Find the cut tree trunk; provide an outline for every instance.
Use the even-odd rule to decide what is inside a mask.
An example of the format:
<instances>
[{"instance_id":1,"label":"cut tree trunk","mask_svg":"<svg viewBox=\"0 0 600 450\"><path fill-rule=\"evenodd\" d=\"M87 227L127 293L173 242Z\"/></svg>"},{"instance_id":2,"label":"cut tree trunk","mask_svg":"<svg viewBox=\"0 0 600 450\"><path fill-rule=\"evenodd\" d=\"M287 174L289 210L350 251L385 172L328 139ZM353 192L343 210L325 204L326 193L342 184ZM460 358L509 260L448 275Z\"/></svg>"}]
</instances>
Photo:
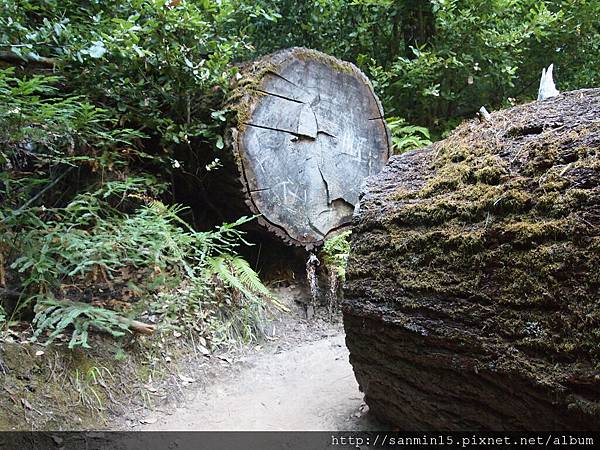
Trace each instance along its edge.
<instances>
[{"instance_id":1,"label":"cut tree trunk","mask_svg":"<svg viewBox=\"0 0 600 450\"><path fill-rule=\"evenodd\" d=\"M244 201L252 213L260 215L259 224L288 243L310 248L320 245L326 237L350 224L363 178L380 171L389 157L390 145L382 108L368 79L353 65L316 51L300 48L293 48L272 54L242 68L229 106L237 113L231 127L230 142L234 161L233 168L237 171Z\"/></svg>"},{"instance_id":2,"label":"cut tree trunk","mask_svg":"<svg viewBox=\"0 0 600 450\"><path fill-rule=\"evenodd\" d=\"M471 121L458 128L449 138L430 147L392 158L385 169L369 180L355 221L343 311L351 363L371 411L387 423L404 430L595 430L600 428L600 166L600 90L581 90L491 114L491 121Z\"/></svg>"}]
</instances>

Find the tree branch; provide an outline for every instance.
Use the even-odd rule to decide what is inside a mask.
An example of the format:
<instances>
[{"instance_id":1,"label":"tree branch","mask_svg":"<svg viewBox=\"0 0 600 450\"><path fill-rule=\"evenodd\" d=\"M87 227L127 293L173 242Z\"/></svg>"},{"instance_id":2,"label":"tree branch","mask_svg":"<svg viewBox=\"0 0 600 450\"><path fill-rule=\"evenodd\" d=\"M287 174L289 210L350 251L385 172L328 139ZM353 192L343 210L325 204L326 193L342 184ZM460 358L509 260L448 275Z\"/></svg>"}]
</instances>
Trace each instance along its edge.
<instances>
[{"instance_id":1,"label":"tree branch","mask_svg":"<svg viewBox=\"0 0 600 450\"><path fill-rule=\"evenodd\" d=\"M35 57L29 56L19 55L15 53L11 52L4 51L0 51L0 61L4 61L13 64L39 65L40 66L50 68L54 68L58 64L58 60L53 58L49 58L40 56Z\"/></svg>"},{"instance_id":2,"label":"tree branch","mask_svg":"<svg viewBox=\"0 0 600 450\"><path fill-rule=\"evenodd\" d=\"M117 316L116 319L120 322L127 325L132 331L142 334L149 335L153 334L156 330L156 326L152 324L149 324L121 316ZM0 288L0 298L15 299L15 300L19 298L23 295L23 292L13 290L4 288ZM62 299L61 302L67 304L77 304L82 302L75 302L70 300Z\"/></svg>"}]
</instances>

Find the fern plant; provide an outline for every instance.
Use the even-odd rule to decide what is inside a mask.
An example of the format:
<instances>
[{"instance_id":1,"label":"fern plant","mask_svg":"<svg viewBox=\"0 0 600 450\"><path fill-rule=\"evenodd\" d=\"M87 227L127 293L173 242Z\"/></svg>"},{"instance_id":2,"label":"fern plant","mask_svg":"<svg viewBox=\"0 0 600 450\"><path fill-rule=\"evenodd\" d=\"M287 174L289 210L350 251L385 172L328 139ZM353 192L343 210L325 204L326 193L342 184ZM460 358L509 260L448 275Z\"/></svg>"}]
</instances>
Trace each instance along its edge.
<instances>
[{"instance_id":1,"label":"fern plant","mask_svg":"<svg viewBox=\"0 0 600 450\"><path fill-rule=\"evenodd\" d=\"M287 308L275 298L266 286L261 281L258 274L252 269L247 261L238 255L224 254L208 258L206 273L210 276L217 276L225 285L238 291L242 294L249 300L255 302L261 302L263 298L282 310L287 310Z\"/></svg>"},{"instance_id":2,"label":"fern plant","mask_svg":"<svg viewBox=\"0 0 600 450\"><path fill-rule=\"evenodd\" d=\"M404 119L396 117L391 117L386 119L392 138L392 148L395 154L400 154L407 151L423 147L432 144L430 133L427 128L408 124Z\"/></svg>"},{"instance_id":3,"label":"fern plant","mask_svg":"<svg viewBox=\"0 0 600 450\"><path fill-rule=\"evenodd\" d=\"M144 282L135 284L140 297L147 298L154 293L189 285L200 286L181 299L176 312L183 316L183 311L202 311L212 307L219 309L210 315L211 319L218 313L225 323L237 322L236 328L257 329L256 324L263 321L265 302L269 302L279 309L286 309L272 295L256 273L244 259L232 253L240 242L244 242L242 234L237 227L253 218L244 216L234 223L220 225L216 230L200 232L193 229L179 217L182 207L178 205L167 206L156 200L130 214L114 212L103 200L90 195L81 195L64 208L55 210L55 219L39 223L33 214L25 214L32 222L18 239L20 255L10 266L21 274L22 285L35 294L24 299L27 304L36 303L34 325L36 329L35 340L47 331L52 331L46 342L52 342L57 335L69 328L74 328L70 346L88 347L88 332L91 326L117 336L125 330L113 312L83 304L58 301L51 296L64 284L89 283L90 276L100 269L106 278L118 277L121 269L148 274ZM216 286L222 286L227 292L226 297L237 298L236 302L226 302L215 306L211 303ZM158 304L144 302L157 313L163 312ZM249 340L250 332L243 332L244 340ZM174 322L186 322L175 316Z\"/></svg>"},{"instance_id":4,"label":"fern plant","mask_svg":"<svg viewBox=\"0 0 600 450\"><path fill-rule=\"evenodd\" d=\"M90 328L95 328L105 332L115 337L123 336L130 331L126 322L122 321L114 311L109 310L82 303L61 301L51 298L38 299L35 308L35 315L33 322L35 329L32 341L36 341L43 332L51 331L43 345L51 344L58 336L66 331L70 327L74 328L68 345L71 349L77 347L90 348L88 341L88 335Z\"/></svg>"},{"instance_id":5,"label":"fern plant","mask_svg":"<svg viewBox=\"0 0 600 450\"><path fill-rule=\"evenodd\" d=\"M214 320L211 323L211 330L215 346L232 342L250 342L265 333L264 326L266 322L266 307L265 300L280 310L289 311L283 304L279 302L261 281L258 275L242 257L226 253L211 257L207 261L205 275L212 279L217 286L221 285L225 288L224 299L216 305Z\"/></svg>"}]
</instances>

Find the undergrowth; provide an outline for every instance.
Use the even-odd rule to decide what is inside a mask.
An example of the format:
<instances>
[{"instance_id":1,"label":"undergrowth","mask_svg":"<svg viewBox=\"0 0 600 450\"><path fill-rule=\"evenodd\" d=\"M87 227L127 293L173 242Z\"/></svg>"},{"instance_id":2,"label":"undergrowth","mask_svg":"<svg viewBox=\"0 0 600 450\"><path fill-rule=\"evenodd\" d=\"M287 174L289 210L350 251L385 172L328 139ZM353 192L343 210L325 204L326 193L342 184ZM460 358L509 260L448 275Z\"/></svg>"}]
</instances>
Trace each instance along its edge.
<instances>
[{"instance_id":1,"label":"undergrowth","mask_svg":"<svg viewBox=\"0 0 600 450\"><path fill-rule=\"evenodd\" d=\"M352 232L349 230L329 239L325 242L321 251L322 256L327 268L337 276L340 280L344 282L347 262L350 251L350 237Z\"/></svg>"},{"instance_id":2,"label":"undergrowth","mask_svg":"<svg viewBox=\"0 0 600 450\"><path fill-rule=\"evenodd\" d=\"M68 303L50 298L45 298L36 303L36 314L33 320L33 324L36 330L32 338L35 342L44 332L51 331L46 340L46 345L51 343L71 325L74 329L68 347L73 348L79 346L86 348L91 348L88 344L88 334L91 326L115 337L120 337L130 331L126 321L120 321L116 312L107 309L95 307L88 304L78 303Z\"/></svg>"},{"instance_id":3,"label":"undergrowth","mask_svg":"<svg viewBox=\"0 0 600 450\"><path fill-rule=\"evenodd\" d=\"M328 283L327 302L330 316L331 318L337 305L340 292L340 286L345 280L347 262L350 251L350 242L351 230L348 230L325 241L320 253L324 263L328 276Z\"/></svg>"},{"instance_id":4,"label":"undergrowth","mask_svg":"<svg viewBox=\"0 0 600 450\"><path fill-rule=\"evenodd\" d=\"M236 254L237 246L248 244L237 227L252 219L246 216L208 231L197 231L181 218L186 208L177 204L167 204L168 175L159 170L168 159L159 152L146 153L148 137L143 132L121 126L113 111L93 105L83 95L69 95L57 90L62 80L55 76L16 74L14 69L0 70L0 125L4 131L0 139L0 292L11 292L12 299L0 296L0 324L4 327L31 318L35 330L33 339L48 344L69 334L69 348L91 346L90 331L95 330L120 338L129 333L128 320L134 317L158 324L159 329L191 329L214 345L254 339L262 332L269 304L282 308L246 262Z\"/></svg>"}]
</instances>

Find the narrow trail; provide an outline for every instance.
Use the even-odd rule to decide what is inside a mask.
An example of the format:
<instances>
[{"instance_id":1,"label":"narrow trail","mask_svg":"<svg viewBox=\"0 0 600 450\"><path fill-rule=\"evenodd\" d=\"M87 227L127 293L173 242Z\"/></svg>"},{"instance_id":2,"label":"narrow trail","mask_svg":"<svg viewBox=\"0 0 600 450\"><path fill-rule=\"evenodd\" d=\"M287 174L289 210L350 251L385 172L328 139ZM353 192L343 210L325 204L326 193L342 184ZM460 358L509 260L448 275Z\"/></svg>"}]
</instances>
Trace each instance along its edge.
<instances>
[{"instance_id":1,"label":"narrow trail","mask_svg":"<svg viewBox=\"0 0 600 450\"><path fill-rule=\"evenodd\" d=\"M359 391L348 357L343 333L337 330L329 336L312 342L302 343L295 347L286 350L274 349L262 352L245 361L238 371L223 378L211 381L197 391L193 399L183 407L176 410L170 415L159 415L157 422L143 427L144 430L230 430L234 431L251 430L277 431L282 430L351 430L370 429L372 425L364 414L363 396Z\"/></svg>"}]
</instances>

